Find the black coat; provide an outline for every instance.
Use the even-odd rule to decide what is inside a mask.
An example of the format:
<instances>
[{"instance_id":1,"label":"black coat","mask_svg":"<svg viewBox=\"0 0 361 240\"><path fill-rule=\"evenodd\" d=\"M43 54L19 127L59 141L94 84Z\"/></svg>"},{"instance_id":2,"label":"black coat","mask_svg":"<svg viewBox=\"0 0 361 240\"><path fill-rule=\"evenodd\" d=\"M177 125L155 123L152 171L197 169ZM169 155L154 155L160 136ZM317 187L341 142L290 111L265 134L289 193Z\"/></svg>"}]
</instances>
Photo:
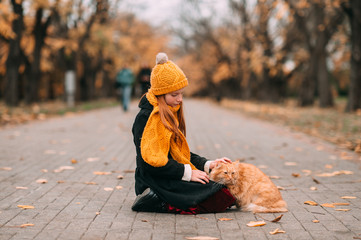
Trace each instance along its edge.
<instances>
[{"instance_id":1,"label":"black coat","mask_svg":"<svg viewBox=\"0 0 361 240\"><path fill-rule=\"evenodd\" d=\"M203 184L196 182L189 182L181 180L184 173L184 165L175 161L168 153L168 161L166 165L162 167L154 167L145 162L142 157L140 148L142 135L148 119L153 109L153 107L144 96L140 101L139 106L141 109L135 119L132 130L137 154L136 161L137 165L135 175L135 189L136 195L141 194L146 188L150 188L164 201L177 208L184 209L197 205L221 189L224 186L211 181L207 184ZM191 152L191 161L194 166L200 170L204 171L204 164L208 160Z\"/></svg>"}]
</instances>

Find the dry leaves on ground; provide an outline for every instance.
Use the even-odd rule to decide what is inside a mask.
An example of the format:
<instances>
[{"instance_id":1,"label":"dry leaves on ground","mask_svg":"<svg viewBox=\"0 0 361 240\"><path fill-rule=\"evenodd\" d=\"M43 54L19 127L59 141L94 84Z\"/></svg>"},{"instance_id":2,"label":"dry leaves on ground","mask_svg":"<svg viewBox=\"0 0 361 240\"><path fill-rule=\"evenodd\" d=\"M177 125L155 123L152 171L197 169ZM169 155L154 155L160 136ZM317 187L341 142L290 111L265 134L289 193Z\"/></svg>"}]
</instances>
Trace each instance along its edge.
<instances>
[{"instance_id":1,"label":"dry leaves on ground","mask_svg":"<svg viewBox=\"0 0 361 240\"><path fill-rule=\"evenodd\" d=\"M234 219L231 218L218 218L218 221L230 221Z\"/></svg>"},{"instance_id":2,"label":"dry leaves on ground","mask_svg":"<svg viewBox=\"0 0 361 240\"><path fill-rule=\"evenodd\" d=\"M264 221L251 221L245 225L248 225L246 226L252 227L256 227L266 225L266 222Z\"/></svg>"},{"instance_id":3,"label":"dry leaves on ground","mask_svg":"<svg viewBox=\"0 0 361 240\"><path fill-rule=\"evenodd\" d=\"M281 215L272 220L271 222L279 222L283 216L283 214L281 214Z\"/></svg>"},{"instance_id":4,"label":"dry leaves on ground","mask_svg":"<svg viewBox=\"0 0 361 240\"><path fill-rule=\"evenodd\" d=\"M306 201L303 203L309 205L313 206L317 206L319 204L313 201Z\"/></svg>"},{"instance_id":5,"label":"dry leaves on ground","mask_svg":"<svg viewBox=\"0 0 361 240\"><path fill-rule=\"evenodd\" d=\"M24 209L33 209L36 207L29 205L17 205L17 207Z\"/></svg>"},{"instance_id":6,"label":"dry leaves on ground","mask_svg":"<svg viewBox=\"0 0 361 240\"><path fill-rule=\"evenodd\" d=\"M106 172L94 171L93 174L96 175L109 175L113 173L110 172Z\"/></svg>"},{"instance_id":7,"label":"dry leaves on ground","mask_svg":"<svg viewBox=\"0 0 361 240\"><path fill-rule=\"evenodd\" d=\"M273 231L269 232L272 236L273 235L280 233L287 233L283 230L281 230L277 228Z\"/></svg>"},{"instance_id":8,"label":"dry leaves on ground","mask_svg":"<svg viewBox=\"0 0 361 240\"><path fill-rule=\"evenodd\" d=\"M352 196L342 196L341 199L355 199L358 197Z\"/></svg>"},{"instance_id":9,"label":"dry leaves on ground","mask_svg":"<svg viewBox=\"0 0 361 240\"><path fill-rule=\"evenodd\" d=\"M64 171L65 170L72 170L76 169L72 166L62 166L54 170L55 173L59 173Z\"/></svg>"},{"instance_id":10,"label":"dry leaves on ground","mask_svg":"<svg viewBox=\"0 0 361 240\"><path fill-rule=\"evenodd\" d=\"M321 221L317 220L312 220L313 223L319 223Z\"/></svg>"},{"instance_id":11,"label":"dry leaves on ground","mask_svg":"<svg viewBox=\"0 0 361 240\"><path fill-rule=\"evenodd\" d=\"M13 170L12 169L11 167L1 167L0 170L9 171Z\"/></svg>"},{"instance_id":12,"label":"dry leaves on ground","mask_svg":"<svg viewBox=\"0 0 361 240\"><path fill-rule=\"evenodd\" d=\"M21 228L25 228L30 226L34 226L36 224L26 223L28 224L24 224L20 225Z\"/></svg>"},{"instance_id":13,"label":"dry leaves on ground","mask_svg":"<svg viewBox=\"0 0 361 240\"><path fill-rule=\"evenodd\" d=\"M315 176L324 177L331 177L344 174L347 175L352 175L353 173L352 171L346 170L342 170L338 171L335 171L331 173L324 173L318 174Z\"/></svg>"},{"instance_id":14,"label":"dry leaves on ground","mask_svg":"<svg viewBox=\"0 0 361 240\"><path fill-rule=\"evenodd\" d=\"M187 237L184 239L191 240L218 240L220 239L216 237L204 236L198 236L194 237Z\"/></svg>"},{"instance_id":15,"label":"dry leaves on ground","mask_svg":"<svg viewBox=\"0 0 361 240\"><path fill-rule=\"evenodd\" d=\"M47 179L40 179L36 180L36 183L44 184L48 182Z\"/></svg>"}]
</instances>

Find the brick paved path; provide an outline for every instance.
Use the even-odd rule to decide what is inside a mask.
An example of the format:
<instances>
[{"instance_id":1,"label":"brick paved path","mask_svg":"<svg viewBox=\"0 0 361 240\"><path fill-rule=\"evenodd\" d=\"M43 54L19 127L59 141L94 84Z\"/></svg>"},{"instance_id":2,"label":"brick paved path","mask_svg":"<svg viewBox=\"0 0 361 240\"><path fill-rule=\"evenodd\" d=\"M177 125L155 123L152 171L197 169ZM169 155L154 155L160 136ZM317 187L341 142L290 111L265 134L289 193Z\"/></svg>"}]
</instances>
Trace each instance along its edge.
<instances>
[{"instance_id":1,"label":"brick paved path","mask_svg":"<svg viewBox=\"0 0 361 240\"><path fill-rule=\"evenodd\" d=\"M351 153L316 139L288 131L287 129L245 117L238 113L223 109L212 103L199 100L186 100L186 115L189 142L192 151L211 159L227 156L233 159L243 159L260 167L268 176L279 176L272 181L285 189L281 191L291 210L277 223L268 222L265 226L252 228L245 225L249 222L263 219L272 220L280 214L264 214L256 215L232 209L224 213L193 216L132 212L130 207L135 197L134 186L135 151L130 130L134 117L138 110L134 102L129 112L125 114L118 108L100 110L62 118L56 118L0 130L0 239L158 239L165 240L199 236L210 236L226 240L235 239L361 239L361 172L359 163L344 158L360 158ZM312 200L320 204L329 203L349 203L349 206L338 206L334 208L307 205L303 202ZM316 176L323 173L348 173L340 170L353 171L348 175L344 174L328 177ZM283 230L287 233L273 235L268 233L277 228ZM17 205L31 205L34 209L22 209ZM357 199L341 199L342 196L355 196ZM37 179L46 179L48 183L37 183ZM219 218L230 218L230 221L220 221ZM93 172L99 172L108 175L97 175ZM335 209L351 209L348 211L339 211ZM34 226L26 226L22 224L34 224ZM124 179L117 179L120 174ZM314 186L318 190L310 190ZM319 220L318 224L312 221Z\"/></svg>"}]
</instances>

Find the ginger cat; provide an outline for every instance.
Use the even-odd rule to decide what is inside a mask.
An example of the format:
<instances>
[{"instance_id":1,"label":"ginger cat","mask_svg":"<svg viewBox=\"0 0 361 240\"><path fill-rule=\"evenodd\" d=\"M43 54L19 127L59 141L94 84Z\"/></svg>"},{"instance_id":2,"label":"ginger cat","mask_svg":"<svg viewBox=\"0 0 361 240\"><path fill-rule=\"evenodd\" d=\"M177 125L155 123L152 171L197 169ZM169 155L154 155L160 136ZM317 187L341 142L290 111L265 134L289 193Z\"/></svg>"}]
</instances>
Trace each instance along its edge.
<instances>
[{"instance_id":1,"label":"ginger cat","mask_svg":"<svg viewBox=\"0 0 361 240\"><path fill-rule=\"evenodd\" d=\"M260 212L266 213L281 212L287 212L287 204L282 198L281 194L269 177L265 175L262 171L255 166L251 164L237 162L229 163L228 164L220 163L210 172L210 179L226 186L230 192L236 199L236 206L244 211Z\"/></svg>"}]
</instances>

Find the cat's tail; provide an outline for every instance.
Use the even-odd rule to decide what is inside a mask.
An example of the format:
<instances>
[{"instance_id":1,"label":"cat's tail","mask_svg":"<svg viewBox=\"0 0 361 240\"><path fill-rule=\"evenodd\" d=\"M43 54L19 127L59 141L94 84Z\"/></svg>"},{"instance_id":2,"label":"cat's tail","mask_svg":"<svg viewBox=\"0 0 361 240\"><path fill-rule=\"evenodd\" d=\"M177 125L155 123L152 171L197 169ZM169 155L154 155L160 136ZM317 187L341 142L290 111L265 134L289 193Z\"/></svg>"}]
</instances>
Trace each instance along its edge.
<instances>
[{"instance_id":1,"label":"cat's tail","mask_svg":"<svg viewBox=\"0 0 361 240\"><path fill-rule=\"evenodd\" d=\"M288 212L286 202L282 200L276 202L273 206L265 207L257 205L252 203L247 206L243 207L242 210L247 211L251 211L255 213L273 213Z\"/></svg>"}]
</instances>

